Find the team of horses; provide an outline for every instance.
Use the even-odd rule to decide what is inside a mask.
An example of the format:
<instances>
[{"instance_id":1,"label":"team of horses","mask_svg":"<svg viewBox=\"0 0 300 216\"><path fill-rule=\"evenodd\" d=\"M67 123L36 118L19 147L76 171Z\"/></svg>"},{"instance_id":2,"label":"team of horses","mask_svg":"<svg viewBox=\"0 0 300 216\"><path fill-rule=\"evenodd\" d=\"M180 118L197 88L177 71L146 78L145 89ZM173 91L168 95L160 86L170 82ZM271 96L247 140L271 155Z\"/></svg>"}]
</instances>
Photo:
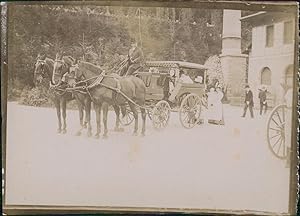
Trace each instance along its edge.
<instances>
[{"instance_id":1,"label":"team of horses","mask_svg":"<svg viewBox=\"0 0 300 216\"><path fill-rule=\"evenodd\" d=\"M46 86L49 90L49 94L55 106L58 120L58 133L67 133L67 128L66 117L67 103L72 100L76 100L78 106L80 127L76 135L81 135L83 129L87 127L87 136L92 136L91 115L91 108L93 103L96 116L97 129L94 137L99 138L101 131L101 111L103 111L103 120L104 130L103 137L106 138L108 131L107 124L109 105L113 106L116 116L115 131L124 131L120 126L120 113L124 117L126 110L126 105L129 105L135 119L133 135L138 135L138 107L140 108L142 117L142 126L141 135L145 136L145 128L146 114L145 105L146 87L143 81L139 78L135 76L130 76L122 77L115 71L106 72L99 67L88 62L82 61L78 61L70 56L65 56L57 52L55 60L47 57L39 55L35 64L34 77L35 86Z\"/></svg>"}]
</instances>

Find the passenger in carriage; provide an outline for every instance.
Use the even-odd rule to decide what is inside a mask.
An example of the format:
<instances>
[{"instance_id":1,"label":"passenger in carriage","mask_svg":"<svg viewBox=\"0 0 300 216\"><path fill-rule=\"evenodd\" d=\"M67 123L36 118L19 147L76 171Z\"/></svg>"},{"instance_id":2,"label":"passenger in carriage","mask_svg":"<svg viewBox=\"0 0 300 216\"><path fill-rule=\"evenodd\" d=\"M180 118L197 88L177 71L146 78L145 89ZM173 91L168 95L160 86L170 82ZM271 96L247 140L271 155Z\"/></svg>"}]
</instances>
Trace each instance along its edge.
<instances>
[{"instance_id":1,"label":"passenger in carriage","mask_svg":"<svg viewBox=\"0 0 300 216\"><path fill-rule=\"evenodd\" d=\"M195 83L198 83L203 84L203 77L199 75L195 78Z\"/></svg>"},{"instance_id":2,"label":"passenger in carriage","mask_svg":"<svg viewBox=\"0 0 300 216\"><path fill-rule=\"evenodd\" d=\"M172 104L175 100L175 98L178 94L182 86L182 84L191 84L195 82L189 77L189 76L185 70L180 70L179 74L179 78L176 83L174 89L173 89L169 98L169 100Z\"/></svg>"}]
</instances>

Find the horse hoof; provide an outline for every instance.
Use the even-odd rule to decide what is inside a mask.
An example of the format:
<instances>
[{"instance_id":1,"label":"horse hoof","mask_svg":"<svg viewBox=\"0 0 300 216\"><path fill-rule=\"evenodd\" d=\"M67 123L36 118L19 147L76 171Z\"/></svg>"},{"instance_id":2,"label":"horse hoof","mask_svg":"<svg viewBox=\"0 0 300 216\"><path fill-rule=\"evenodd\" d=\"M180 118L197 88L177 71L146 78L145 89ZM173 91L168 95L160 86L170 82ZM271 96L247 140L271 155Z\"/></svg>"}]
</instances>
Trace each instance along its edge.
<instances>
[{"instance_id":1,"label":"horse hoof","mask_svg":"<svg viewBox=\"0 0 300 216\"><path fill-rule=\"evenodd\" d=\"M124 132L124 128L115 128L114 131L117 132Z\"/></svg>"},{"instance_id":2,"label":"horse hoof","mask_svg":"<svg viewBox=\"0 0 300 216\"><path fill-rule=\"evenodd\" d=\"M103 139L107 139L108 137L108 135L103 135Z\"/></svg>"},{"instance_id":3,"label":"horse hoof","mask_svg":"<svg viewBox=\"0 0 300 216\"><path fill-rule=\"evenodd\" d=\"M141 134L141 137L145 137L145 133L143 131Z\"/></svg>"},{"instance_id":4,"label":"horse hoof","mask_svg":"<svg viewBox=\"0 0 300 216\"><path fill-rule=\"evenodd\" d=\"M95 134L94 138L95 136L95 139L99 139L100 137L100 135L99 134Z\"/></svg>"},{"instance_id":5,"label":"horse hoof","mask_svg":"<svg viewBox=\"0 0 300 216\"><path fill-rule=\"evenodd\" d=\"M88 133L87 131L87 137L91 137L92 135L93 134L89 131Z\"/></svg>"},{"instance_id":6,"label":"horse hoof","mask_svg":"<svg viewBox=\"0 0 300 216\"><path fill-rule=\"evenodd\" d=\"M85 128L86 130L87 126L86 123L85 125L84 123L83 128Z\"/></svg>"},{"instance_id":7,"label":"horse hoof","mask_svg":"<svg viewBox=\"0 0 300 216\"><path fill-rule=\"evenodd\" d=\"M132 132L134 133L131 135L136 136L139 134L137 132Z\"/></svg>"},{"instance_id":8,"label":"horse hoof","mask_svg":"<svg viewBox=\"0 0 300 216\"><path fill-rule=\"evenodd\" d=\"M79 131L74 135L77 136L81 136L81 131Z\"/></svg>"},{"instance_id":9,"label":"horse hoof","mask_svg":"<svg viewBox=\"0 0 300 216\"><path fill-rule=\"evenodd\" d=\"M57 129L57 133L61 133L63 131L61 129Z\"/></svg>"},{"instance_id":10,"label":"horse hoof","mask_svg":"<svg viewBox=\"0 0 300 216\"><path fill-rule=\"evenodd\" d=\"M62 132L64 134L66 134L67 130L65 129L63 129Z\"/></svg>"}]
</instances>

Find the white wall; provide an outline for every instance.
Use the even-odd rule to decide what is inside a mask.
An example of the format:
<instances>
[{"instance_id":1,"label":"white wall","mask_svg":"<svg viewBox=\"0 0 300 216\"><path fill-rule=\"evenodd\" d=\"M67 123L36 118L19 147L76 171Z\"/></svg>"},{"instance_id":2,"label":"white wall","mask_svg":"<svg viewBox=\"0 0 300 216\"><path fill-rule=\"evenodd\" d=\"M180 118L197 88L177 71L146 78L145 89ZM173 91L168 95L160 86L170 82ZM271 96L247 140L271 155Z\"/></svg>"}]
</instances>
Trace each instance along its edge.
<instances>
[{"instance_id":1,"label":"white wall","mask_svg":"<svg viewBox=\"0 0 300 216\"><path fill-rule=\"evenodd\" d=\"M283 44L283 38L284 22L274 23L274 38L273 47L265 47L266 39L266 25L254 27L252 30L252 50L249 56L249 64L248 81L253 91L254 95L254 99L257 105L259 104L258 97L258 88L261 83L261 72L263 68L268 67L271 71L271 84L268 88L275 100L274 103L277 104L282 103L283 99L283 90L280 85L280 83L284 83L285 73L288 66L294 63L294 42L290 44Z\"/></svg>"}]
</instances>

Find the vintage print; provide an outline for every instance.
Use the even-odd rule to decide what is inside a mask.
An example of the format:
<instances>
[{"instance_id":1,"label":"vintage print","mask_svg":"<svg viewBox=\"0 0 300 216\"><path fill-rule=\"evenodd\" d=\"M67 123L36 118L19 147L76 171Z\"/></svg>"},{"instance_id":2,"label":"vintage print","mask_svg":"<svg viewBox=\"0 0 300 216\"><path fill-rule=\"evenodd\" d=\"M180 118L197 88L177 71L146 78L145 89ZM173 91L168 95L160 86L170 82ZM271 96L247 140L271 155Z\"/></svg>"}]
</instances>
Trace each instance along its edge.
<instances>
[{"instance_id":1,"label":"vintage print","mask_svg":"<svg viewBox=\"0 0 300 216\"><path fill-rule=\"evenodd\" d=\"M298 28L297 14L284 10L288 6L297 8L291 1L281 10L264 10L260 7L239 8L220 7L210 8L202 7L162 5L98 4L20 3L4 4L2 9L7 11L5 35L7 47L7 62L1 62L6 70L7 84L6 119L6 134L3 172L5 179L3 186L5 210L22 209L99 210L228 213L244 213L274 215L286 215L294 212L296 183L294 177L296 134L293 118L297 119L295 111L297 57L295 45Z\"/></svg>"}]
</instances>

